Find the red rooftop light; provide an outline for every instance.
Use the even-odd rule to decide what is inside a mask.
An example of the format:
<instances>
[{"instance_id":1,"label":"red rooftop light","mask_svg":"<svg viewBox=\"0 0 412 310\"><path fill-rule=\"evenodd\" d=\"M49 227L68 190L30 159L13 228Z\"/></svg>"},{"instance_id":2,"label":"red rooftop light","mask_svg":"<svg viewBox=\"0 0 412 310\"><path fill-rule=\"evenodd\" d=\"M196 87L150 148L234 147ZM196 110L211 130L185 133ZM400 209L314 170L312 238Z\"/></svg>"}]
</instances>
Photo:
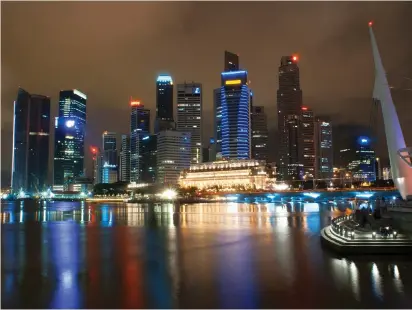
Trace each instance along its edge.
<instances>
[{"instance_id":1,"label":"red rooftop light","mask_svg":"<svg viewBox=\"0 0 412 310\"><path fill-rule=\"evenodd\" d=\"M373 24L372 20L371 22L370 20L368 24L369 26L370 28Z\"/></svg>"}]
</instances>

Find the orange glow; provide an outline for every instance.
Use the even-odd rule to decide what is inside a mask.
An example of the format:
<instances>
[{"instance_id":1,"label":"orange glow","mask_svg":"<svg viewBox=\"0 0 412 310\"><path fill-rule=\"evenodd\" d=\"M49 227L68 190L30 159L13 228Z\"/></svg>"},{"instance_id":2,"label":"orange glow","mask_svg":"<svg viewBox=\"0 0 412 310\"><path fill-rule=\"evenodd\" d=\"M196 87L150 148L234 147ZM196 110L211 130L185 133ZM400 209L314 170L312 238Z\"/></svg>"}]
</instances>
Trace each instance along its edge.
<instances>
[{"instance_id":1,"label":"orange glow","mask_svg":"<svg viewBox=\"0 0 412 310\"><path fill-rule=\"evenodd\" d=\"M303 110L305 111L309 109L306 107L302 107L302 111Z\"/></svg>"},{"instance_id":2,"label":"orange glow","mask_svg":"<svg viewBox=\"0 0 412 310\"><path fill-rule=\"evenodd\" d=\"M108 131L104 131L104 135L107 135L108 133Z\"/></svg>"},{"instance_id":3,"label":"orange glow","mask_svg":"<svg viewBox=\"0 0 412 310\"><path fill-rule=\"evenodd\" d=\"M372 20L371 22L370 20L368 24L369 26L370 28L373 24Z\"/></svg>"},{"instance_id":4,"label":"orange glow","mask_svg":"<svg viewBox=\"0 0 412 310\"><path fill-rule=\"evenodd\" d=\"M131 101L130 104L132 106L140 106L141 104L141 102L139 101Z\"/></svg>"},{"instance_id":5,"label":"orange glow","mask_svg":"<svg viewBox=\"0 0 412 310\"><path fill-rule=\"evenodd\" d=\"M293 62L297 62L298 60L298 56L297 55L293 55L292 58Z\"/></svg>"},{"instance_id":6,"label":"orange glow","mask_svg":"<svg viewBox=\"0 0 412 310\"><path fill-rule=\"evenodd\" d=\"M96 154L97 153L97 149L98 148L94 147L89 148L91 149L92 154Z\"/></svg>"}]
</instances>

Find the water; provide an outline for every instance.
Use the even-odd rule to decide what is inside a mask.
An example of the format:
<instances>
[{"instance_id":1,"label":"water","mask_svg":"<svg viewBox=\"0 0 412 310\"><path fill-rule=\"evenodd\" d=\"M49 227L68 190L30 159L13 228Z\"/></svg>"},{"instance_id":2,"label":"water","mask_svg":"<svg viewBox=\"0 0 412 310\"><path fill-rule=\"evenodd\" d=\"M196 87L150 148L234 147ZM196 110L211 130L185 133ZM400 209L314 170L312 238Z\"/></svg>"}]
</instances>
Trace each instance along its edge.
<instances>
[{"instance_id":1,"label":"water","mask_svg":"<svg viewBox=\"0 0 412 310\"><path fill-rule=\"evenodd\" d=\"M322 248L320 244L320 229L329 224L332 217L342 214L345 206L331 207L327 205L301 204L286 208L272 204L202 204L176 207L166 204L149 209L143 205L118 203L96 204L59 202L51 204L25 202L22 206L18 203L2 204L2 267L1 293L2 308L329 308L412 308L412 263L410 257L379 256L342 258Z\"/></svg>"}]
</instances>

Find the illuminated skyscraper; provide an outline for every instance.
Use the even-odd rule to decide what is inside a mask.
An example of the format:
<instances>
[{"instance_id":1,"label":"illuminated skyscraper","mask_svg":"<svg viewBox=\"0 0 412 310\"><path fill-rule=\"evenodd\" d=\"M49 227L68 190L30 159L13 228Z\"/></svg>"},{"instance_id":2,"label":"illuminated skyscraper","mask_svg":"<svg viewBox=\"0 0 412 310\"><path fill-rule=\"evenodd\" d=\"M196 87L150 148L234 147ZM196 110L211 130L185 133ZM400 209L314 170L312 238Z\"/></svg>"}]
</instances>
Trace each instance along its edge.
<instances>
[{"instance_id":1,"label":"illuminated skyscraper","mask_svg":"<svg viewBox=\"0 0 412 310\"><path fill-rule=\"evenodd\" d=\"M267 116L264 110L264 106L253 106L252 109L252 115L251 119L252 127L252 159L268 161L268 137Z\"/></svg>"},{"instance_id":2,"label":"illuminated skyscraper","mask_svg":"<svg viewBox=\"0 0 412 310\"><path fill-rule=\"evenodd\" d=\"M105 131L102 135L103 149L103 161L106 162L111 165L116 165L117 167L117 137L116 133L112 132Z\"/></svg>"},{"instance_id":3,"label":"illuminated skyscraper","mask_svg":"<svg viewBox=\"0 0 412 310\"><path fill-rule=\"evenodd\" d=\"M190 137L190 133L181 132L173 130L166 130L160 132L157 136L157 182L163 184L173 185L177 184L181 171L190 167L190 160L191 154L190 150L191 146Z\"/></svg>"},{"instance_id":4,"label":"illuminated skyscraper","mask_svg":"<svg viewBox=\"0 0 412 310\"><path fill-rule=\"evenodd\" d=\"M144 105L139 101L132 100L130 104L131 106L131 123L130 146L130 182L140 182L140 169L141 171L140 162L141 155L140 153L141 143L141 139L145 136L149 134L150 130L150 110L144 109Z\"/></svg>"},{"instance_id":5,"label":"illuminated skyscraper","mask_svg":"<svg viewBox=\"0 0 412 310\"><path fill-rule=\"evenodd\" d=\"M247 71L242 70L238 71L223 72L221 75L222 86L220 91L221 99L220 97L221 115L220 122L222 142L221 143L221 150L222 158L227 159L250 159L251 155L251 132L250 109L250 90L247 84Z\"/></svg>"},{"instance_id":6,"label":"illuminated skyscraper","mask_svg":"<svg viewBox=\"0 0 412 310\"><path fill-rule=\"evenodd\" d=\"M302 107L301 110L300 127L301 125L301 139L299 147L301 148L302 159L304 178L306 180L315 178L315 131L314 114L312 110L307 107Z\"/></svg>"},{"instance_id":7,"label":"illuminated skyscraper","mask_svg":"<svg viewBox=\"0 0 412 310\"><path fill-rule=\"evenodd\" d=\"M120 163L120 168L119 166L120 174L120 181L126 182L130 182L130 165L131 155L130 140L130 136L128 135L122 135L121 138L121 142Z\"/></svg>"},{"instance_id":8,"label":"illuminated skyscraper","mask_svg":"<svg viewBox=\"0 0 412 310\"><path fill-rule=\"evenodd\" d=\"M243 89L243 97L242 104L246 96L246 89L242 85L247 86L247 71L241 71L239 65L239 56L231 52L225 51L224 56L224 63L223 72L221 78L222 83L220 88L215 89L213 94L214 102L214 139L216 143L214 143L210 158L209 160L220 160L223 158L222 147L223 136L222 129L222 101L224 98L227 104L226 98L228 98L232 108L234 108L236 102L240 101L239 91ZM226 85L223 76L224 73L228 74L232 72L234 77L236 77L236 72L242 76L240 84L236 85L237 84ZM243 104L238 107L243 109ZM251 102L249 94L248 102ZM232 141L231 145L233 146L235 141ZM249 128L250 126L250 115L249 117ZM228 124L226 117L225 124ZM249 113L251 112L249 106ZM249 147L249 154L250 152L250 145ZM227 78L229 75L225 75ZM232 122L234 119L232 116ZM226 148L226 154L228 152ZM225 142L227 145L228 141Z\"/></svg>"},{"instance_id":9,"label":"illuminated skyscraper","mask_svg":"<svg viewBox=\"0 0 412 310\"><path fill-rule=\"evenodd\" d=\"M141 144L141 183L156 183L157 165L157 135L147 135L141 138Z\"/></svg>"},{"instance_id":10,"label":"illuminated skyscraper","mask_svg":"<svg viewBox=\"0 0 412 310\"><path fill-rule=\"evenodd\" d=\"M68 185L73 183L76 178L84 175L84 141L86 129L86 104L87 98L85 94L77 90L64 90L60 92L59 109L59 113L55 121L55 137L54 170L54 185L55 189L68 189Z\"/></svg>"},{"instance_id":11,"label":"illuminated skyscraper","mask_svg":"<svg viewBox=\"0 0 412 310\"><path fill-rule=\"evenodd\" d=\"M183 132L187 132L191 133L191 163L202 163L202 85L199 83L194 83L177 84L177 130Z\"/></svg>"},{"instance_id":12,"label":"illuminated skyscraper","mask_svg":"<svg viewBox=\"0 0 412 310\"><path fill-rule=\"evenodd\" d=\"M46 189L47 185L49 149L50 115L50 98L45 96L30 94L19 87L17 98L14 104L13 141L12 166L12 190L15 192L22 190L33 194Z\"/></svg>"},{"instance_id":13,"label":"illuminated skyscraper","mask_svg":"<svg viewBox=\"0 0 412 310\"><path fill-rule=\"evenodd\" d=\"M171 76L165 75L161 75L157 77L156 90L156 111L155 130L155 134L163 130L167 130L174 129L175 127L173 116L173 81Z\"/></svg>"},{"instance_id":14,"label":"illuminated skyscraper","mask_svg":"<svg viewBox=\"0 0 412 310\"><path fill-rule=\"evenodd\" d=\"M329 179L333 177L333 151L332 128L332 124L328 121L320 119L317 119L315 123L315 147L316 151L315 174L317 179ZM344 150L345 153L348 150Z\"/></svg>"},{"instance_id":15,"label":"illuminated skyscraper","mask_svg":"<svg viewBox=\"0 0 412 310\"><path fill-rule=\"evenodd\" d=\"M302 103L302 92L300 86L298 62L297 56L283 56L281 59L281 64L279 68L279 88L277 92L278 121L279 143L279 156L278 175L280 179L289 180L301 179L303 175L303 168L301 146L300 123Z\"/></svg>"},{"instance_id":16,"label":"illuminated skyscraper","mask_svg":"<svg viewBox=\"0 0 412 310\"><path fill-rule=\"evenodd\" d=\"M371 148L370 143L370 139L367 137L360 137L357 142L358 142L358 146L355 153L356 159L349 164L349 168L352 172L352 176L354 180L363 181L375 181L376 179L375 160L376 162L375 152Z\"/></svg>"}]
</instances>

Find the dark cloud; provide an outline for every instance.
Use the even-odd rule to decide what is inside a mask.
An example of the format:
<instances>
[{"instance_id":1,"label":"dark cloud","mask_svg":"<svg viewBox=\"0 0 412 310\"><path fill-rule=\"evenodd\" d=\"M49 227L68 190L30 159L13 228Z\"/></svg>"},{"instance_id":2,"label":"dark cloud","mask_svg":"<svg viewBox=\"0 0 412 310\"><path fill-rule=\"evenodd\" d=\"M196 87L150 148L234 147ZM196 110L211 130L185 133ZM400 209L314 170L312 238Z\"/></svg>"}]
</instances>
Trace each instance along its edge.
<instances>
[{"instance_id":1,"label":"dark cloud","mask_svg":"<svg viewBox=\"0 0 412 310\"><path fill-rule=\"evenodd\" d=\"M78 88L88 95L88 127L87 144L100 144L100 132L108 130L124 133L128 132L128 97L140 98L151 110L155 108L155 78L160 73L170 73L176 82L191 80L202 82L204 86L205 124L205 141L212 133L212 90L220 84L219 74L223 64L223 51L227 49L240 54L242 67L248 69L257 104L267 107L272 133L276 125L276 109L277 69L281 56L296 52L300 54L301 81L305 104L310 105L318 114L329 114L335 123L350 122L368 127L370 106L373 84L373 68L367 23L372 18L375 22L375 32L390 82L397 87L394 96L408 144L412 145L411 91L402 90L412 87L402 76L412 77L412 42L410 38L412 2L146 2L2 2L1 19L2 67L2 171L11 166L12 103L19 85L32 92L51 96L56 114L59 89ZM383 135L377 145L379 152L384 153L385 147ZM275 140L272 134L270 149L274 149Z\"/></svg>"}]
</instances>

